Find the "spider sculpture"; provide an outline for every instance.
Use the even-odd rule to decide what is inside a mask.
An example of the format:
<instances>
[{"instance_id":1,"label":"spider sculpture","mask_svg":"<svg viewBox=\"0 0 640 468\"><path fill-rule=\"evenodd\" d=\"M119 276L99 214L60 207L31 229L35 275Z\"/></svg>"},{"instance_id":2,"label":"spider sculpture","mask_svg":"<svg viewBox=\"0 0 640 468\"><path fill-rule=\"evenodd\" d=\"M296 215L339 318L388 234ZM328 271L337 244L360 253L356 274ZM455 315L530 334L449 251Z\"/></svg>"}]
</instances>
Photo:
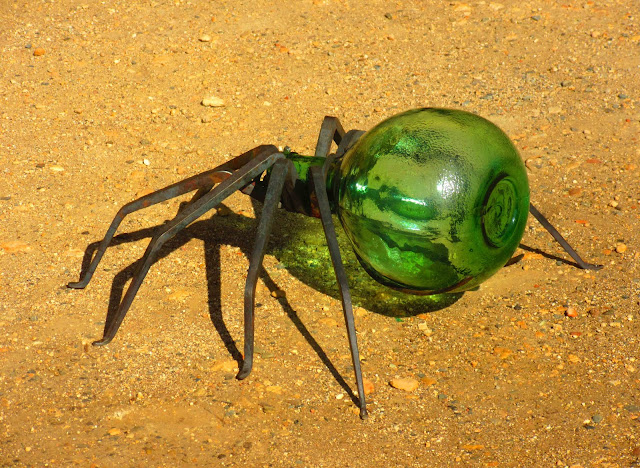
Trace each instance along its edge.
<instances>
[{"instance_id":1,"label":"spider sculpture","mask_svg":"<svg viewBox=\"0 0 640 468\"><path fill-rule=\"evenodd\" d=\"M153 237L115 314L107 320L103 338L92 344L105 345L113 339L159 250L165 242L238 190L263 203L244 293L244 359L237 378L245 379L252 369L254 349L254 300L256 284L277 208L321 218L340 292L357 386L360 414L363 419L367 413L350 293L332 219L332 212L337 214L363 268L381 284L413 294L432 294L470 290L496 272L511 258L522 237L529 212L550 232L581 268L598 270L600 266L584 262L559 233L529 201L529 189L525 168L514 146L503 132L487 120L463 111L431 108L408 111L389 118L366 133L355 129L346 133L336 117L324 117L314 156L302 156L287 149L280 151L274 146L259 146L217 167L142 197L122 207L116 215L90 264L79 282L69 283L69 288L84 288L90 280L123 218L130 213L193 191L195 195ZM335 153L329 154L333 141L338 145Z\"/></svg>"}]
</instances>

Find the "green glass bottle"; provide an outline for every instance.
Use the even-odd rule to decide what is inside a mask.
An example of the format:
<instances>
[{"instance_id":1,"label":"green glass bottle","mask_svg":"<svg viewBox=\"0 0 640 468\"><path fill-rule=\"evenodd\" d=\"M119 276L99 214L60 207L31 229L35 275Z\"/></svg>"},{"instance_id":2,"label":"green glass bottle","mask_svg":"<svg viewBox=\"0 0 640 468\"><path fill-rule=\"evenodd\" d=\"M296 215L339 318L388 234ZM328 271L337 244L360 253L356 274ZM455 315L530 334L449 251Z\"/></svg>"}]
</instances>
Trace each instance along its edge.
<instances>
[{"instance_id":1,"label":"green glass bottle","mask_svg":"<svg viewBox=\"0 0 640 468\"><path fill-rule=\"evenodd\" d=\"M334 164L327 178L333 205L361 264L372 277L384 285L410 293L427 294L471 290L499 270L512 256L522 237L528 216L529 192L527 175L519 154L505 133L486 119L464 111L433 108L424 108L407 111L387 119L363 135L347 153Z\"/></svg>"}]
</instances>

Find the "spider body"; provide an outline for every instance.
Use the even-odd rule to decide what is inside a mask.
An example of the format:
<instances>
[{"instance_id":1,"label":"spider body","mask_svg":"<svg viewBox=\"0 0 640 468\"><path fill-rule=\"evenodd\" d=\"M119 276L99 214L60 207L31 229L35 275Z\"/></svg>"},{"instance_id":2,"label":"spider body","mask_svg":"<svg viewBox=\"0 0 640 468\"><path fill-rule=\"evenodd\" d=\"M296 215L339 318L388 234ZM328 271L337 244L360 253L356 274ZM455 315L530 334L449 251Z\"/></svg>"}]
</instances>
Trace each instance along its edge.
<instances>
[{"instance_id":1,"label":"spider body","mask_svg":"<svg viewBox=\"0 0 640 468\"><path fill-rule=\"evenodd\" d=\"M238 379L249 376L253 362L255 288L277 207L321 218L340 292L356 379L361 418L367 415L348 279L343 266L331 214L337 214L364 269L381 284L415 294L463 291L475 287L504 265L518 246L530 211L565 249L581 268L596 269L601 267L585 263L543 216L530 204L527 177L518 153L504 133L488 121L464 111L427 108L413 110L391 117L366 133L358 130L345 132L336 117L324 117L314 156L302 156L288 149L280 151L274 146L260 146L217 167L147 195L122 207L116 215L80 281L67 284L72 288L84 288L90 280L123 218L132 212L193 191L193 198L154 235L115 314L107 319L103 338L93 345L105 345L113 339L158 251L167 240L238 190L264 203L245 285L244 306L244 358ZM338 145L336 152L329 155L333 141Z\"/></svg>"}]
</instances>

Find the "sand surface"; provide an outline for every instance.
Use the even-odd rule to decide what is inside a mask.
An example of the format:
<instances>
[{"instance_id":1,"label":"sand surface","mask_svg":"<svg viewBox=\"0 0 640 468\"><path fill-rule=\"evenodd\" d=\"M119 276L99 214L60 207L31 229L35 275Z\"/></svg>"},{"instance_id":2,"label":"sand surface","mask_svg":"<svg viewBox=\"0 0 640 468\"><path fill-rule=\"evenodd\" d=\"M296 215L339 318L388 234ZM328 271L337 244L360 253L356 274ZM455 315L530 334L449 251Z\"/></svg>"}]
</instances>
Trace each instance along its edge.
<instances>
[{"instance_id":1,"label":"sand surface","mask_svg":"<svg viewBox=\"0 0 640 468\"><path fill-rule=\"evenodd\" d=\"M333 0L284 1L24 1L3 1L0 11L0 466L168 467L183 466L364 467L476 466L481 467L628 467L638 463L640 451L640 381L638 280L640 80L640 5L635 1L499 1L456 2ZM105 347L90 346L102 334L108 310L113 310L154 230L176 214L182 197L126 217L120 232L128 232L107 252L91 284L84 290L66 289L66 283L78 279L87 247L101 240L118 208L137 197L211 168L259 144L288 145L301 153L312 154L323 115L338 116L346 128L366 129L402 110L427 106L456 108L478 113L499 125L513 140L528 168L532 200L586 260L605 265L600 272L579 270L534 219L530 219L516 260L477 289L443 303L397 295L382 287L353 291L370 416L361 422L350 389L355 386L341 309L317 220L281 212L257 290L256 359L253 373L243 382L233 378L241 357L243 289L255 225L255 211L248 197L238 193L169 242L147 276L115 340ZM367 283L351 253L344 253L353 284ZM403 379L406 389L391 387L393 379Z\"/></svg>"}]
</instances>

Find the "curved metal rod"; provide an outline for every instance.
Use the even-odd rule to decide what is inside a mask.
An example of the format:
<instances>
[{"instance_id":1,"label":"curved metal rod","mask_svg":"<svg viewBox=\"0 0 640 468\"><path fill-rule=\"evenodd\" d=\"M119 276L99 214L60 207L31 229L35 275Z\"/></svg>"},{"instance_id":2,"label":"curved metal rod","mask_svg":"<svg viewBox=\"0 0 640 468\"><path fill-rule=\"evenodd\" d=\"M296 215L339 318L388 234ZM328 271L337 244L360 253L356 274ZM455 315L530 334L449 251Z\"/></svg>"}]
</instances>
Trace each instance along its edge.
<instances>
[{"instance_id":1,"label":"curved metal rod","mask_svg":"<svg viewBox=\"0 0 640 468\"><path fill-rule=\"evenodd\" d=\"M326 191L326 186L322 167L316 166L310 169L313 180L315 192L319 207L322 222L334 270L339 288L343 309L357 386L360 411L360 417L364 420L367 416L366 402L358 348L352 306L350 291L348 285L347 275L342 262L338 243L332 219L330 208Z\"/></svg>"},{"instance_id":2,"label":"curved metal rod","mask_svg":"<svg viewBox=\"0 0 640 468\"><path fill-rule=\"evenodd\" d=\"M529 211L552 236L574 260L581 269L594 270L599 270L603 268L603 265L593 264L585 262L569 244L553 225L537 210L533 204L530 204Z\"/></svg>"},{"instance_id":3,"label":"curved metal rod","mask_svg":"<svg viewBox=\"0 0 640 468\"><path fill-rule=\"evenodd\" d=\"M260 221L257 230L256 239L251 256L244 293L244 357L241 369L236 377L241 380L247 377L252 371L254 347L254 324L255 294L258 277L266 249L267 244L283 189L290 163L284 159L280 159L275 163L270 176Z\"/></svg>"},{"instance_id":4,"label":"curved metal rod","mask_svg":"<svg viewBox=\"0 0 640 468\"><path fill-rule=\"evenodd\" d=\"M191 177L144 196L125 205L118 211L99 246L89 266L78 282L69 282L66 287L77 289L83 289L90 281L118 228L126 216L134 212L193 191L198 190L190 201L181 207L179 212L183 210L209 192L214 185L228 178L233 171L238 169L265 151L277 152L277 147L270 145L261 145L213 169Z\"/></svg>"},{"instance_id":5,"label":"curved metal rod","mask_svg":"<svg viewBox=\"0 0 640 468\"><path fill-rule=\"evenodd\" d=\"M97 346L108 344L114 338L142 283L157 253L164 243L173 237L180 231L204 214L218 205L225 199L273 165L278 160L285 157L281 154L268 149L233 173L230 177L219 184L207 194L183 210L172 220L164 226L162 230L155 235L149 244L145 253L140 262L129 286L115 314L106 325L103 338L93 343Z\"/></svg>"},{"instance_id":6,"label":"curved metal rod","mask_svg":"<svg viewBox=\"0 0 640 468\"><path fill-rule=\"evenodd\" d=\"M321 128L316 145L315 156L318 157L327 157L330 151L331 145L334 140L338 146L341 142L345 132L338 118L330 116L325 116Z\"/></svg>"}]
</instances>

